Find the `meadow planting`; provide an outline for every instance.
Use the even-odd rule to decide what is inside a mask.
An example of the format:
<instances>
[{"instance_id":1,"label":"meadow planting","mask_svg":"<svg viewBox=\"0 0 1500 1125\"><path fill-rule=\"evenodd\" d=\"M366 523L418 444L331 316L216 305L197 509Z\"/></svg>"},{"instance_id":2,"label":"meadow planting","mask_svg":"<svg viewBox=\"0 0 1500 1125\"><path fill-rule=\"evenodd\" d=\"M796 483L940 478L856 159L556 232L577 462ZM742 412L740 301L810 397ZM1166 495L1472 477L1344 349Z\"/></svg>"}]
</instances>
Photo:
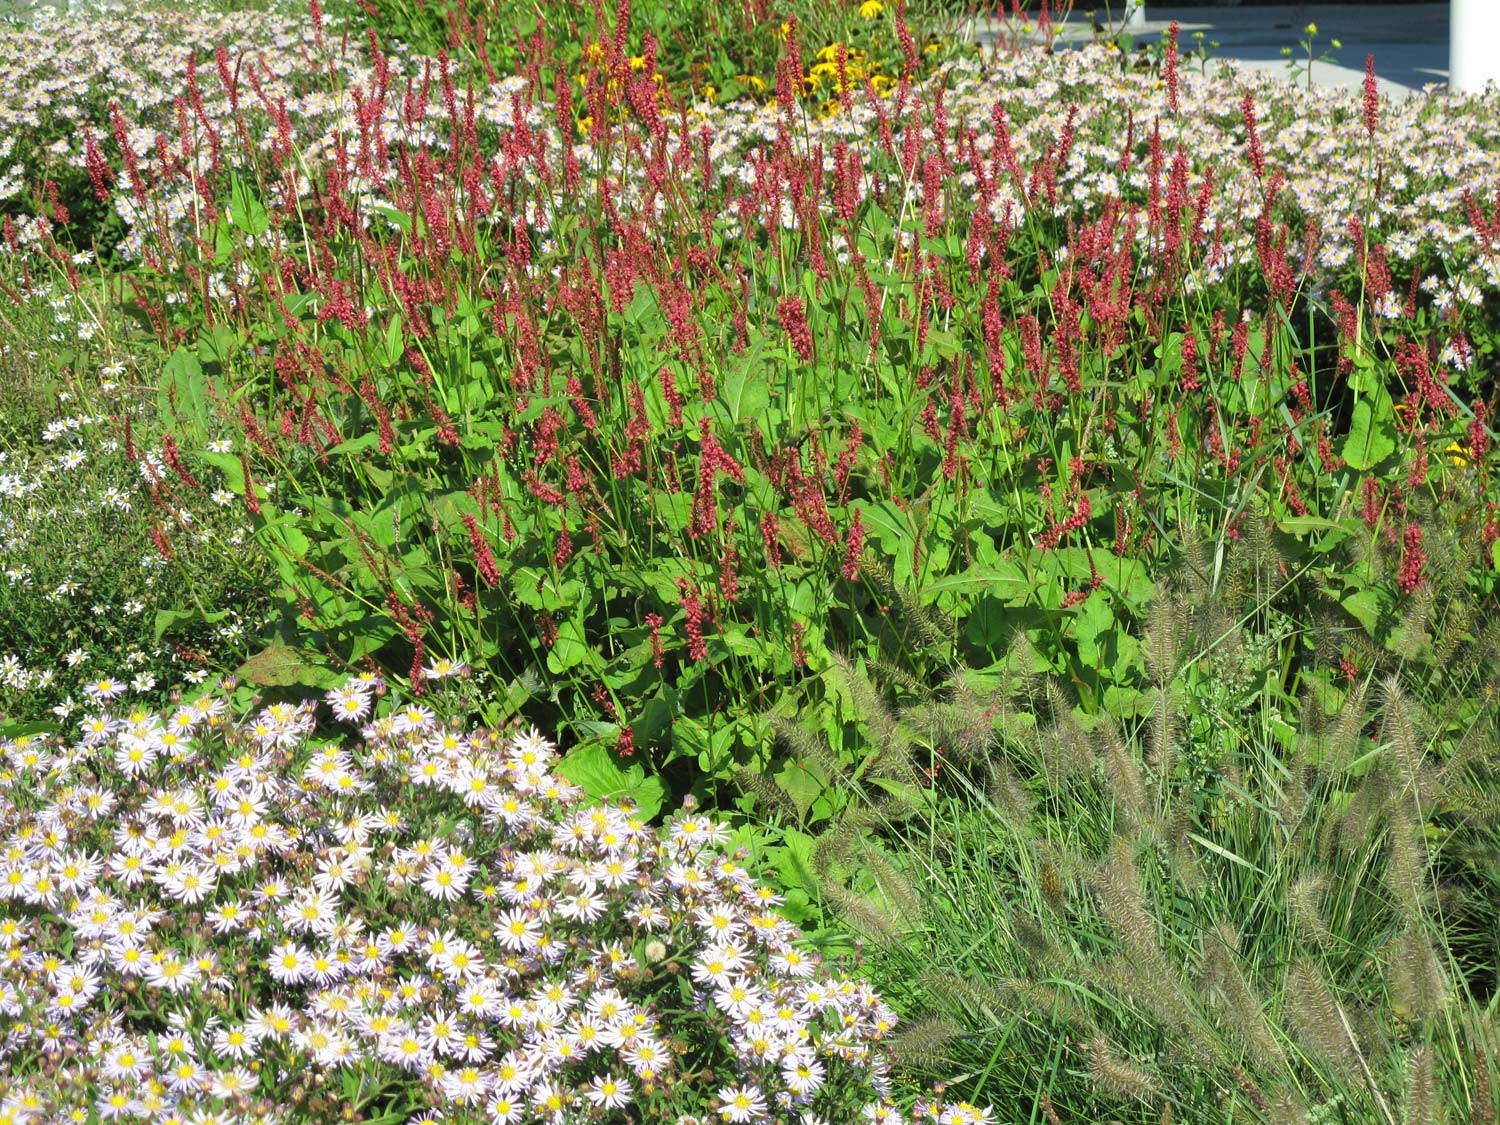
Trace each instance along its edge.
<instances>
[{"instance_id":1,"label":"meadow planting","mask_svg":"<svg viewBox=\"0 0 1500 1125\"><path fill-rule=\"evenodd\" d=\"M0 390L0 1122L1093 1122L1493 1122L1498 963L1494 693L1500 686L1495 408L1500 278L1500 99L1434 90L1400 100L1320 88L1181 55L1174 28L1152 51L1054 41L1051 13L1014 10L978 48L962 5L862 3L361 3L325 8L99 10L35 20L0 33L3 386Z\"/></svg>"}]
</instances>

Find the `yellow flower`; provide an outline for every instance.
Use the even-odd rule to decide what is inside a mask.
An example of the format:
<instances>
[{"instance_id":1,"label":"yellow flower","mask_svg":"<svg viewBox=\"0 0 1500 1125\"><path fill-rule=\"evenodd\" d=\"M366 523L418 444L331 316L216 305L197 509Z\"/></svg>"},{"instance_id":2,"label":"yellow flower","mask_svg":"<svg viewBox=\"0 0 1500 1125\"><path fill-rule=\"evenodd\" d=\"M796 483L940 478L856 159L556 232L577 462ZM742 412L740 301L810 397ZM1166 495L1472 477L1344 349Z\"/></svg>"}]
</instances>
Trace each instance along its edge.
<instances>
[{"instance_id":1,"label":"yellow flower","mask_svg":"<svg viewBox=\"0 0 1500 1125\"><path fill-rule=\"evenodd\" d=\"M1471 451L1466 447L1456 442L1448 444L1445 452L1450 454L1449 460L1452 465L1461 467L1468 464L1471 456Z\"/></svg>"},{"instance_id":2,"label":"yellow flower","mask_svg":"<svg viewBox=\"0 0 1500 1125\"><path fill-rule=\"evenodd\" d=\"M766 91L766 82L757 75L746 74L736 75L736 81L749 86L753 90L758 93Z\"/></svg>"},{"instance_id":3,"label":"yellow flower","mask_svg":"<svg viewBox=\"0 0 1500 1125\"><path fill-rule=\"evenodd\" d=\"M1318 28L1315 22L1310 22L1305 29L1306 34L1310 36L1316 36L1318 33Z\"/></svg>"},{"instance_id":4,"label":"yellow flower","mask_svg":"<svg viewBox=\"0 0 1500 1125\"><path fill-rule=\"evenodd\" d=\"M859 16L864 19L872 19L878 16L883 10L883 5L880 0L863 0L858 9Z\"/></svg>"},{"instance_id":5,"label":"yellow flower","mask_svg":"<svg viewBox=\"0 0 1500 1125\"><path fill-rule=\"evenodd\" d=\"M635 56L630 58L629 62L630 68L633 72L638 72L645 69L646 61L645 56Z\"/></svg>"},{"instance_id":6,"label":"yellow flower","mask_svg":"<svg viewBox=\"0 0 1500 1125\"><path fill-rule=\"evenodd\" d=\"M828 63L836 61L838 48L837 43L826 46L818 52L816 58L822 63Z\"/></svg>"},{"instance_id":7,"label":"yellow flower","mask_svg":"<svg viewBox=\"0 0 1500 1125\"><path fill-rule=\"evenodd\" d=\"M786 41L789 37L791 32L791 25L789 21L783 21L780 25L778 31L778 36L782 41Z\"/></svg>"},{"instance_id":8,"label":"yellow flower","mask_svg":"<svg viewBox=\"0 0 1500 1125\"><path fill-rule=\"evenodd\" d=\"M587 134L591 129L593 124L593 120L592 116L585 116L578 119L577 127L580 134Z\"/></svg>"},{"instance_id":9,"label":"yellow flower","mask_svg":"<svg viewBox=\"0 0 1500 1125\"><path fill-rule=\"evenodd\" d=\"M708 101L713 102L716 100L718 91L712 84L707 84L702 87L702 92L704 96Z\"/></svg>"},{"instance_id":10,"label":"yellow flower","mask_svg":"<svg viewBox=\"0 0 1500 1125\"><path fill-rule=\"evenodd\" d=\"M584 48L584 60L589 63L597 63L602 61L606 55L603 46L596 42L591 42Z\"/></svg>"}]
</instances>

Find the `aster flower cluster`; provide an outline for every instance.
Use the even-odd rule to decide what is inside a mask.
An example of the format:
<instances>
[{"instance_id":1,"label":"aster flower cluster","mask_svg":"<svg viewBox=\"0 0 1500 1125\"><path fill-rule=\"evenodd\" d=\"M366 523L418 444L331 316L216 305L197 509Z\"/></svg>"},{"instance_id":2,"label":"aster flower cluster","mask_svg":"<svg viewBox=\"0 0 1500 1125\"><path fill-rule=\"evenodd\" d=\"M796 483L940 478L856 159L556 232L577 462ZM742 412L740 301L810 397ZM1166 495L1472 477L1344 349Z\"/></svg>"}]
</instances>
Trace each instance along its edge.
<instances>
[{"instance_id":1,"label":"aster flower cluster","mask_svg":"<svg viewBox=\"0 0 1500 1125\"><path fill-rule=\"evenodd\" d=\"M50 714L65 720L78 715L92 693L87 685L108 667L122 673L119 686L139 699L160 701L176 679L199 683L209 677L196 646L208 642L232 653L262 623L261 606L237 584L215 621L193 631L193 645L177 630L153 636L156 611L181 604L184 563L199 582L233 581L221 570L207 577L213 561L235 551L241 572L253 574L256 564L244 550L250 531L242 522L238 496L223 489L204 496L179 487L160 450L142 444L129 450L110 414L139 414L139 400L124 390L125 363L113 360L89 369L86 403L76 386L57 392L36 447L0 448L0 713L23 722ZM83 302L75 295L37 292L28 312L56 321L58 344L88 348L61 332L84 323ZM56 644L50 655L32 643L41 634ZM39 359L33 354L12 357L20 364ZM13 346L0 345L1 359Z\"/></svg>"},{"instance_id":2,"label":"aster flower cluster","mask_svg":"<svg viewBox=\"0 0 1500 1125\"><path fill-rule=\"evenodd\" d=\"M755 882L722 825L687 808L658 830L627 805L592 805L556 771L555 747L534 730L510 736L441 723L429 707L395 700L377 676L363 675L326 694L335 720L360 728L358 742L321 739L316 703L274 703L237 722L230 709L231 681L168 714L113 710L106 691L74 740L19 738L2 741L4 794L0 818L0 1121L15 1124L80 1120L215 1123L357 1120L367 1113L416 1122L749 1121L824 1122L987 1121L985 1110L919 1099L905 1114L897 1107L880 1045L897 1018L869 987L801 948L798 931L776 912L778 896Z\"/></svg>"}]
</instances>

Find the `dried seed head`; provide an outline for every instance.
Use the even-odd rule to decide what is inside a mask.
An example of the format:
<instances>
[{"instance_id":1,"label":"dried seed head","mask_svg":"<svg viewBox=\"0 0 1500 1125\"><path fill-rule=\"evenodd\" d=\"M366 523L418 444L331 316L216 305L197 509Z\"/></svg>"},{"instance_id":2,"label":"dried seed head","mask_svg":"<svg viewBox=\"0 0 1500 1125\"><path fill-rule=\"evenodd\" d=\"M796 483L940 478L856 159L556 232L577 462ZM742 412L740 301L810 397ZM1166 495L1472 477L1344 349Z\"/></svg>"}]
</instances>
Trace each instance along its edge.
<instances>
[{"instance_id":1,"label":"dried seed head","mask_svg":"<svg viewBox=\"0 0 1500 1125\"><path fill-rule=\"evenodd\" d=\"M1097 1034L1088 1044L1088 1057L1090 1073L1103 1091L1118 1098L1144 1101L1154 1099L1161 1092L1157 1078L1143 1067L1117 1051L1107 1038Z\"/></svg>"}]
</instances>

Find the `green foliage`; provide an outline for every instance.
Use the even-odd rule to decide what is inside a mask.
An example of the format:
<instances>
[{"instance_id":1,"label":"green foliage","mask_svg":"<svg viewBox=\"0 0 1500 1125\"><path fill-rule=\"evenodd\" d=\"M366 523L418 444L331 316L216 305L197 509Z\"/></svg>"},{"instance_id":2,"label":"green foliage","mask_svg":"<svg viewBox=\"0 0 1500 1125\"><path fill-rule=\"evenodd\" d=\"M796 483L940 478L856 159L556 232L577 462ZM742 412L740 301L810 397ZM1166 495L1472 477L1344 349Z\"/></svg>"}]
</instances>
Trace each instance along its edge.
<instances>
[{"instance_id":1,"label":"green foliage","mask_svg":"<svg viewBox=\"0 0 1500 1125\"><path fill-rule=\"evenodd\" d=\"M833 657L901 667L919 683L937 683L953 662L993 669L1019 637L1090 713L1168 715L1135 636L1165 570L1212 589L1238 583L1294 628L1331 616L1345 648L1281 647L1280 684L1327 676L1331 667L1441 658L1425 638L1427 598L1463 589L1477 607L1493 603L1495 570L1466 531L1494 518L1482 500L1493 457L1460 454L1475 438L1453 396L1401 387L1414 365L1410 344L1373 322L1329 348L1318 345L1313 304L1277 280L1241 274L1211 293L1190 292L1193 217L1178 214L1179 257L1130 281L1110 280L1138 249L1099 242L1086 283L1034 249L1068 237L1064 219L1034 206L989 273L975 267L962 237L973 211L939 212L869 193L831 229L800 218L787 230L734 210L722 179L681 191L652 186L647 208L613 178L643 114L639 91L609 95L620 119L594 132L598 183L508 179L503 222L436 201L373 213L368 226L282 211L248 172L227 173L212 237L161 248L162 268L136 271L137 305L173 309L159 403L195 470L242 498L285 589L283 642L301 646L314 679L370 660L420 691L425 663L438 655L474 665L492 724L521 715L638 766L672 793L721 802L744 769L779 777L791 766L753 715L773 704L811 719L851 761L865 752L843 732L862 713ZM1208 767L1215 723L1253 699L1259 684L1225 665L1241 658L1230 616L1186 677L1204 705L1189 726ZM253 279L218 299L180 291L179 273L215 267ZM276 246L316 247L326 274L316 286L285 286L298 268ZM1075 288L1135 284L1135 302L1084 310ZM245 453L208 452L203 441L231 415ZM895 142L867 153L868 176L900 169ZM542 240L513 217L545 205L552 218ZM1226 548L1241 536L1259 545L1231 568ZM702 180L690 147L679 172ZM807 783L801 804L828 815ZM1271 210L1293 230L1298 214Z\"/></svg>"}]
</instances>

